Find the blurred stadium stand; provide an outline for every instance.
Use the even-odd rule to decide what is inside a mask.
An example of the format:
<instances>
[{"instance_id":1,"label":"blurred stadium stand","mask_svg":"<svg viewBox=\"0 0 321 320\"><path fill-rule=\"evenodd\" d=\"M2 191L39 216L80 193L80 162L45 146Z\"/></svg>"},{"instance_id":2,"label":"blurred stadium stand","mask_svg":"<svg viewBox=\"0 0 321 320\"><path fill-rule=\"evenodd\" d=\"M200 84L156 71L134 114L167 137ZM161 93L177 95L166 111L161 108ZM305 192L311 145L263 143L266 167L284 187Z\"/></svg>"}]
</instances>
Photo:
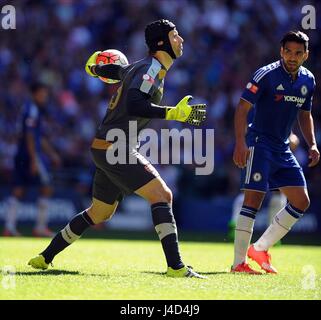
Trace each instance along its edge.
<instances>
[{"instance_id":1,"label":"blurred stadium stand","mask_svg":"<svg viewBox=\"0 0 321 320\"><path fill-rule=\"evenodd\" d=\"M103 117L107 102L116 88L86 75L84 65L90 54L99 49L115 48L125 53L131 63L147 54L144 42L144 27L148 22L161 18L173 20L184 39L184 55L176 62L166 78L163 104L175 104L186 94L194 95L196 101L205 101L208 105L208 117L205 124L205 128L215 128L215 170L211 176L194 176L190 166L178 165L160 169L162 175L174 192L177 222L185 230L224 230L231 214L232 199L239 191L239 171L232 162L233 142L233 114L242 90L256 68L279 59L279 40L285 32L291 29L301 29L302 7L306 4L314 4L317 14L317 30L307 30L310 40L310 57L305 66L315 74L317 85L313 111L317 141L321 146L321 110L320 106L321 80L321 32L321 4L316 1L269 0L262 1L248 0L213 1L164 0L158 1L136 0L55 0L33 1L9 1L16 6L17 30L0 30L0 218L1 222L5 211L5 198L9 193L12 180L13 157L18 129L17 125L21 106L28 94L27 86L33 79L40 79L51 87L52 95L46 121L47 134L63 159L63 167L58 171L53 171L56 193L52 203L51 221L64 223L68 217L89 202L93 169L89 148L96 126ZM321 228L321 165L313 169L307 168L307 155L304 141L296 127L295 132L301 137L301 144L295 153L304 169L308 182L312 205L306 218L307 222L300 230L315 231ZM136 204L124 202L120 211L125 215L131 210L139 220L138 206L143 213L148 209L140 201L131 199ZM173 127L182 128L180 124L155 120L152 125L156 129ZM21 213L21 219L33 218L33 209L25 207ZM115 216L111 225L126 227L121 217ZM142 213L143 219L142 225L149 229L148 216ZM74 208L69 207L71 202L62 199L71 197ZM32 205L32 193L29 200Z\"/></svg>"}]
</instances>

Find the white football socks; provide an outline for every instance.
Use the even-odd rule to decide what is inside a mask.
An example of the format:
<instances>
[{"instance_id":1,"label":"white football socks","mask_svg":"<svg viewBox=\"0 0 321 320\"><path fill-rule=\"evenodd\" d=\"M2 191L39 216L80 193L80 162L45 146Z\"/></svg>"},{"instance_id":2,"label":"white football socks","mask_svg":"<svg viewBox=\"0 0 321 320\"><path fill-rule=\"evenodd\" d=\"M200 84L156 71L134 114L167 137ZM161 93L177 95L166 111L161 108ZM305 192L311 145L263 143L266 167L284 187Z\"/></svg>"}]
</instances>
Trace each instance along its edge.
<instances>
[{"instance_id":1,"label":"white football socks","mask_svg":"<svg viewBox=\"0 0 321 320\"><path fill-rule=\"evenodd\" d=\"M255 250L260 251L266 251L285 236L290 230L293 225L297 222L300 217L302 217L304 212L300 210L295 208L289 204L288 204L276 215L271 224L263 234L257 241L254 245Z\"/></svg>"},{"instance_id":2,"label":"white football socks","mask_svg":"<svg viewBox=\"0 0 321 320\"><path fill-rule=\"evenodd\" d=\"M247 261L247 252L252 236L255 219L255 217L257 210L249 207L243 206L239 215L235 231L234 253L234 257L233 268L240 264Z\"/></svg>"},{"instance_id":3,"label":"white football socks","mask_svg":"<svg viewBox=\"0 0 321 320\"><path fill-rule=\"evenodd\" d=\"M47 226L48 214L48 205L49 207L48 199L43 197L40 197L38 200L37 207L38 205L38 210L36 218L36 223L35 228L37 231L41 231L45 230Z\"/></svg>"},{"instance_id":4,"label":"white football socks","mask_svg":"<svg viewBox=\"0 0 321 320\"><path fill-rule=\"evenodd\" d=\"M16 197L11 196L11 197L8 198L7 203L8 207L7 210L7 214L5 220L5 228L10 231L15 233L16 229L17 214L19 203L19 202Z\"/></svg>"},{"instance_id":5,"label":"white football socks","mask_svg":"<svg viewBox=\"0 0 321 320\"><path fill-rule=\"evenodd\" d=\"M232 210L232 214L231 221L236 223L238 219L240 211L241 211L244 200L244 193L240 193L234 200Z\"/></svg>"},{"instance_id":6,"label":"white football socks","mask_svg":"<svg viewBox=\"0 0 321 320\"><path fill-rule=\"evenodd\" d=\"M268 224L269 226L272 222L277 213L285 207L287 203L287 199L285 195L280 192L273 192L269 201L268 210Z\"/></svg>"}]
</instances>

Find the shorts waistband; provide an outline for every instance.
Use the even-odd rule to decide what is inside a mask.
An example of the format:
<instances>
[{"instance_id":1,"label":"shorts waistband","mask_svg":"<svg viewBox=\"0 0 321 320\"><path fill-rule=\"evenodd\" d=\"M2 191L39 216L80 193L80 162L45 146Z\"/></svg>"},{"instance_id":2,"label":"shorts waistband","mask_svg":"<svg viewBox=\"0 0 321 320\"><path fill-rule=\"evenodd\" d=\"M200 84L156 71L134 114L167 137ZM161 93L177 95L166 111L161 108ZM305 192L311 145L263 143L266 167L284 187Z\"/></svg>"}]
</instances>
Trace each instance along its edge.
<instances>
[{"instance_id":1,"label":"shorts waistband","mask_svg":"<svg viewBox=\"0 0 321 320\"><path fill-rule=\"evenodd\" d=\"M94 138L94 139L92 143L91 148L101 150L107 150L111 145L112 147L112 143L108 141L102 139Z\"/></svg>"}]
</instances>

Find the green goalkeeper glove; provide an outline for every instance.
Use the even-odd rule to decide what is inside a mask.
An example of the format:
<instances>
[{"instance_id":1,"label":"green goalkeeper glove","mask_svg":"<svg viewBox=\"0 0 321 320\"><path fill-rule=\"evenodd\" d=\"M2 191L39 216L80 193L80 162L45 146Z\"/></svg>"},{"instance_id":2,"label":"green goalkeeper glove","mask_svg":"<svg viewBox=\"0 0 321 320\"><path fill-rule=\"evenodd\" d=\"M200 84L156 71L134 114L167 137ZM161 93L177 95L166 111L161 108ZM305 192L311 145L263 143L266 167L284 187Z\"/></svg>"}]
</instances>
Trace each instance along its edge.
<instances>
[{"instance_id":1,"label":"green goalkeeper glove","mask_svg":"<svg viewBox=\"0 0 321 320\"><path fill-rule=\"evenodd\" d=\"M174 120L184 122L186 122L193 125L199 126L206 118L206 104L202 104L188 105L188 103L193 97L189 95L183 98L174 108L166 108L166 115L165 119L168 120Z\"/></svg>"},{"instance_id":2,"label":"green goalkeeper glove","mask_svg":"<svg viewBox=\"0 0 321 320\"><path fill-rule=\"evenodd\" d=\"M91 69L92 66L96 65L96 60L99 53L100 55L101 51L97 51L95 52L91 55L87 61L85 67L85 71L86 69L87 74L93 77L97 77L97 75L92 72Z\"/></svg>"}]
</instances>

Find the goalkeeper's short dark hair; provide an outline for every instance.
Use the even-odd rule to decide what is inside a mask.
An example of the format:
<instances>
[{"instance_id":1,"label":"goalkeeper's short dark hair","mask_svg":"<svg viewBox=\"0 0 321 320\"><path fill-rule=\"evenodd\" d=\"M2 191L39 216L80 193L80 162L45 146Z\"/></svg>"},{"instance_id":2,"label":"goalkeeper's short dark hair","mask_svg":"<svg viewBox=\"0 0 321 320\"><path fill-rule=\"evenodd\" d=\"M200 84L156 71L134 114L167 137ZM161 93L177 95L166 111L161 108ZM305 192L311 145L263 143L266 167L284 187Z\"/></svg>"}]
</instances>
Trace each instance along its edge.
<instances>
[{"instance_id":1,"label":"goalkeeper's short dark hair","mask_svg":"<svg viewBox=\"0 0 321 320\"><path fill-rule=\"evenodd\" d=\"M308 50L309 38L304 32L300 31L290 31L285 34L280 42L283 48L284 48L286 42L291 42L302 43L304 46L304 50L306 51Z\"/></svg>"}]
</instances>

